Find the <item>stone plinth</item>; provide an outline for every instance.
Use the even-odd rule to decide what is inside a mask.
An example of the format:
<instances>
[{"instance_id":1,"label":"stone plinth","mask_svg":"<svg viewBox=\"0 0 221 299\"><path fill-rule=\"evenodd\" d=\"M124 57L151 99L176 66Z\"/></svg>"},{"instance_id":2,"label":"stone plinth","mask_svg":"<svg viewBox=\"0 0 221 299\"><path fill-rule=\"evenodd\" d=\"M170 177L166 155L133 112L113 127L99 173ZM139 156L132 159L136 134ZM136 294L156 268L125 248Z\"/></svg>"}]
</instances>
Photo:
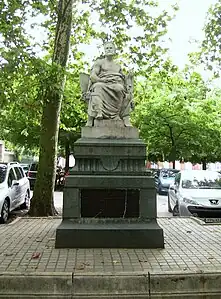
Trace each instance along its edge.
<instances>
[{"instance_id":1,"label":"stone plinth","mask_svg":"<svg viewBox=\"0 0 221 299\"><path fill-rule=\"evenodd\" d=\"M86 127L82 128L81 135L81 137L86 138L95 138L110 139L108 138L117 139L135 139L139 137L138 129L131 127L120 127L122 126L116 127L110 127L106 126L102 127L98 126L93 126L95 127Z\"/></svg>"},{"instance_id":2,"label":"stone plinth","mask_svg":"<svg viewBox=\"0 0 221 299\"><path fill-rule=\"evenodd\" d=\"M58 248L87 248L106 247L117 248L121 247L126 248L163 248L164 244L163 231L158 224L156 218L156 192L154 180L146 170L145 166L146 148L142 140L138 139L138 130L131 127L124 127L122 121L95 121L94 127L88 127L82 128L82 137L75 143L74 150L74 154L76 163L74 168L70 171L70 175L66 179L63 200L63 220L56 232L56 241L55 246Z\"/></svg>"},{"instance_id":3,"label":"stone plinth","mask_svg":"<svg viewBox=\"0 0 221 299\"><path fill-rule=\"evenodd\" d=\"M111 172L117 172L129 174L130 172L132 174L145 173L144 162L146 155L146 148L144 143L139 139L119 139L85 138L81 138L75 142L75 147L74 151L75 159L76 163L74 168L71 173L75 174L84 173L95 174Z\"/></svg>"},{"instance_id":4,"label":"stone plinth","mask_svg":"<svg viewBox=\"0 0 221 299\"><path fill-rule=\"evenodd\" d=\"M99 221L99 219L85 219L80 221L73 219L68 219L63 221L57 230L56 237L56 248L128 248L164 248L163 237L163 231L159 226L155 220L150 221L140 220L133 221L129 220L125 221L117 221L114 219Z\"/></svg>"},{"instance_id":5,"label":"stone plinth","mask_svg":"<svg viewBox=\"0 0 221 299\"><path fill-rule=\"evenodd\" d=\"M95 118L94 123L94 127L103 127L114 128L125 127L124 124L123 120L120 119L120 120L109 119L97 120Z\"/></svg>"}]
</instances>

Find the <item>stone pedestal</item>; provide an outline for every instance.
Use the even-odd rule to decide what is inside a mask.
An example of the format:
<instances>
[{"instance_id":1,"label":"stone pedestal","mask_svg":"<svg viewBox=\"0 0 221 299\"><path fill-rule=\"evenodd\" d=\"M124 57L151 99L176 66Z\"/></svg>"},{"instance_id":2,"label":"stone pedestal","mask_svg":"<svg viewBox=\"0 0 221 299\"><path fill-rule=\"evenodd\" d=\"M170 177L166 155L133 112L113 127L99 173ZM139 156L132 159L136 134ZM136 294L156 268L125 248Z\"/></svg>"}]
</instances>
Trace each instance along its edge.
<instances>
[{"instance_id":1,"label":"stone pedestal","mask_svg":"<svg viewBox=\"0 0 221 299\"><path fill-rule=\"evenodd\" d=\"M103 120L99 121L95 120L94 125L94 127L83 127L82 130L82 137L87 138L92 138L113 139L118 139L123 138L123 139L127 138L132 139L138 139L139 137L138 131L136 128L132 127L125 127L123 121L121 120L113 120L111 121L107 120Z\"/></svg>"},{"instance_id":2,"label":"stone pedestal","mask_svg":"<svg viewBox=\"0 0 221 299\"><path fill-rule=\"evenodd\" d=\"M127 248L164 248L163 230L159 226L156 220L156 193L154 180L145 169L146 148L144 143L138 137L138 130L135 128L123 126L121 121L96 121L94 127L88 127L82 128L82 136L75 144L74 149L74 153L76 164L70 174L66 179L64 190L63 209L63 220L56 232L56 241L55 246L58 248L94 248L98 247Z\"/></svg>"}]
</instances>

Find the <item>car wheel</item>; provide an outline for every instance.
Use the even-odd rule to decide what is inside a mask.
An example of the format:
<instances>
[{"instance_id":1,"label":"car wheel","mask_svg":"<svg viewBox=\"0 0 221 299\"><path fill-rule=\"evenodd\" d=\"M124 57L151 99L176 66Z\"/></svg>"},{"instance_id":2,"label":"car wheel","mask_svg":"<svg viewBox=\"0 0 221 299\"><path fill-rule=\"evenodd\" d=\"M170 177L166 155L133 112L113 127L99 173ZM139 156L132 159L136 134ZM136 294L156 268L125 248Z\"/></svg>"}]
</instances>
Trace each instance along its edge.
<instances>
[{"instance_id":1,"label":"car wheel","mask_svg":"<svg viewBox=\"0 0 221 299\"><path fill-rule=\"evenodd\" d=\"M179 216L180 212L179 214L179 207L177 203L174 207L173 212L172 210L173 216Z\"/></svg>"},{"instance_id":2,"label":"car wheel","mask_svg":"<svg viewBox=\"0 0 221 299\"><path fill-rule=\"evenodd\" d=\"M161 187L159 185L158 189L158 193L159 195L163 195L163 193Z\"/></svg>"},{"instance_id":3,"label":"car wheel","mask_svg":"<svg viewBox=\"0 0 221 299\"><path fill-rule=\"evenodd\" d=\"M2 207L0 222L1 223L3 224L6 223L9 217L9 205L8 200L5 199L5 200Z\"/></svg>"},{"instance_id":4,"label":"car wheel","mask_svg":"<svg viewBox=\"0 0 221 299\"><path fill-rule=\"evenodd\" d=\"M168 212L172 213L173 212L170 204L170 199L168 194Z\"/></svg>"},{"instance_id":5,"label":"car wheel","mask_svg":"<svg viewBox=\"0 0 221 299\"><path fill-rule=\"evenodd\" d=\"M30 200L30 196L28 191L27 191L25 196L25 200L23 204L20 205L20 209L28 209L29 208Z\"/></svg>"}]
</instances>

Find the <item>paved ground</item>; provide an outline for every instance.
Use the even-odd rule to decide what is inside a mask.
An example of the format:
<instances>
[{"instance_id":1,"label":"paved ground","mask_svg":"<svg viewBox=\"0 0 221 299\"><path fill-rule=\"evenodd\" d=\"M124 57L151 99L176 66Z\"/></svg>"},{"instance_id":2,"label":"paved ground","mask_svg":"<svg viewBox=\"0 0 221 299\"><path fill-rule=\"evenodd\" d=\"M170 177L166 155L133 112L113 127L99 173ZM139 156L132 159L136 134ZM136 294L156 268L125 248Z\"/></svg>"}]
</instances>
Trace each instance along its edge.
<instances>
[{"instance_id":1,"label":"paved ground","mask_svg":"<svg viewBox=\"0 0 221 299\"><path fill-rule=\"evenodd\" d=\"M25 218L19 218L10 224L0 226L0 272L11 272L15 271L22 272L70 272L79 273L122 272L147 271L151 273L184 272L193 272L221 270L221 225L201 225L196 220L185 218L161 218L157 221L163 227L165 236L165 249L57 249L54 248L55 238L55 230L62 219L56 218Z\"/></svg>"},{"instance_id":2,"label":"paved ground","mask_svg":"<svg viewBox=\"0 0 221 299\"><path fill-rule=\"evenodd\" d=\"M0 225L0 298L41 299L50 298L59 299L64 298L87 299L105 299L109 298L116 299L124 298L131 299L137 298L150 299L178 298L183 299L216 299L221 298L221 224L206 224L199 220L188 218L173 217L167 210L167 196L157 196L158 222L164 231L165 241L165 249L54 249L56 228L61 221L61 217L51 218L19 218L6 225ZM61 214L63 192L55 192L55 207Z\"/></svg>"},{"instance_id":3,"label":"paved ground","mask_svg":"<svg viewBox=\"0 0 221 299\"><path fill-rule=\"evenodd\" d=\"M173 217L171 212L170 214L168 211L168 199L167 195L157 195L157 216L160 217Z\"/></svg>"},{"instance_id":4,"label":"paved ground","mask_svg":"<svg viewBox=\"0 0 221 299\"><path fill-rule=\"evenodd\" d=\"M60 215L62 214L63 204L63 192L59 191L55 191L57 192L54 192L54 204L57 211Z\"/></svg>"}]
</instances>

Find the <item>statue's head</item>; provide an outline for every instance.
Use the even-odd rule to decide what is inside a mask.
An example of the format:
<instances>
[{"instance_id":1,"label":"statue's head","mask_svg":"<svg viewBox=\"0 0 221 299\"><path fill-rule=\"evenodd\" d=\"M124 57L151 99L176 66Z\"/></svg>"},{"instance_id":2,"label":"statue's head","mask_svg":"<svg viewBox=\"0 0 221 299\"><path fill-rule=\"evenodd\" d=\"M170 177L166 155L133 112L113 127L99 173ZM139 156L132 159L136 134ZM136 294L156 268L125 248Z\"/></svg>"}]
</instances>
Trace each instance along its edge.
<instances>
[{"instance_id":1,"label":"statue's head","mask_svg":"<svg viewBox=\"0 0 221 299\"><path fill-rule=\"evenodd\" d=\"M116 48L113 42L106 42L104 45L105 56L112 56L116 54Z\"/></svg>"}]
</instances>

